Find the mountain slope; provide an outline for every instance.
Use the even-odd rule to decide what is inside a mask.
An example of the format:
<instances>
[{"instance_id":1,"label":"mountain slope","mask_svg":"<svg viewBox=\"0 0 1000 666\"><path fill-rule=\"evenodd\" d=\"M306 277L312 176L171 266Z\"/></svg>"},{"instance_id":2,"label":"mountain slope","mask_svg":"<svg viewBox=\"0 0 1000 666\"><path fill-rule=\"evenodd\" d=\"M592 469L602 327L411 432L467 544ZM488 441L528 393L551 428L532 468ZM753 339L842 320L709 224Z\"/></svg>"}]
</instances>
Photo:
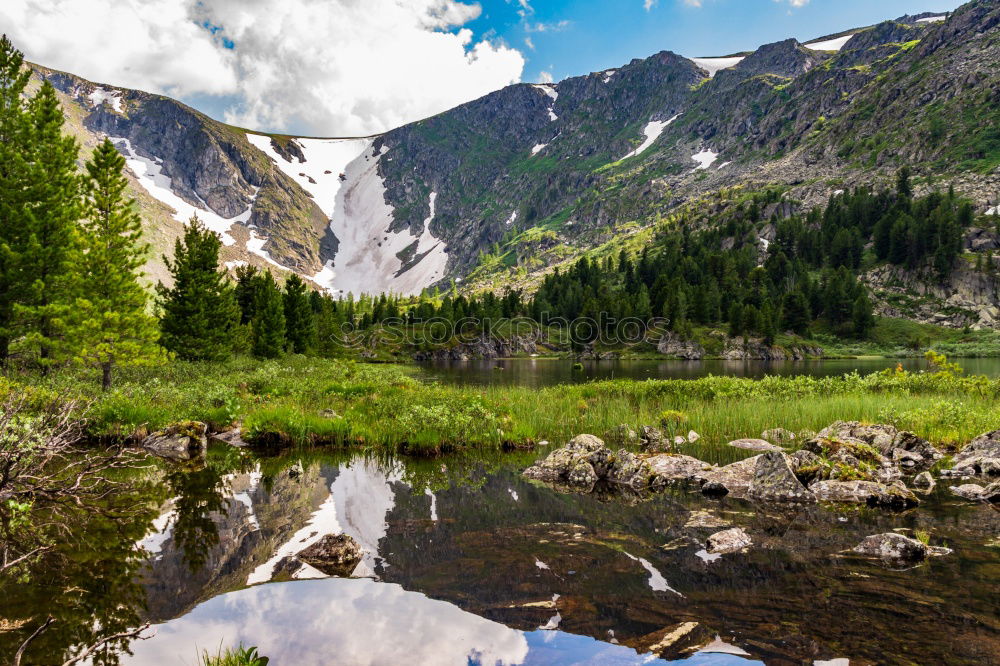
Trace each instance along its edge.
<instances>
[{"instance_id":1,"label":"mountain slope","mask_svg":"<svg viewBox=\"0 0 1000 666\"><path fill-rule=\"evenodd\" d=\"M75 130L90 145L102 134L115 137L136 177L134 191L148 216L148 232L158 249L165 250L181 225L194 211L225 238L224 260L295 271L330 290L409 293L469 275L481 285L531 281L531 277L607 241L618 242L687 203L735 186L783 188L787 202L782 214L826 200L835 189L884 181L902 164L910 164L920 176L946 177L977 203L979 214L995 206L1000 192L1000 76L997 72L1000 10L999 0L974 0L949 16L918 15L838 33L803 44L792 38L727 58L688 59L666 51L619 68L544 85L516 84L441 114L371 138L321 139L266 135L224 125L166 97L90 83L72 75L35 67L61 90ZM152 262L151 275L162 279L162 267Z\"/></svg>"}]
</instances>

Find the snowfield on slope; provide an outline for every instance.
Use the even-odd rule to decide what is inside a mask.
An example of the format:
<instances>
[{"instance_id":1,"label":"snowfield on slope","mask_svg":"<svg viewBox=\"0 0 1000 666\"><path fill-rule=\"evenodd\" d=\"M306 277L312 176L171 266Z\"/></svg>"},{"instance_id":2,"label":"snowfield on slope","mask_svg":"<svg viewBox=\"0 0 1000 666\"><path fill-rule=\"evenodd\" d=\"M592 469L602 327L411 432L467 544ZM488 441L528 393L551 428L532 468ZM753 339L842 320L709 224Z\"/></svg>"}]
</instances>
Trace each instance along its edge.
<instances>
[{"instance_id":1,"label":"snowfield on slope","mask_svg":"<svg viewBox=\"0 0 1000 666\"><path fill-rule=\"evenodd\" d=\"M719 154L709 149L705 149L691 156L691 159L698 163L694 170L704 170L709 168L718 158Z\"/></svg>"},{"instance_id":2,"label":"snowfield on slope","mask_svg":"<svg viewBox=\"0 0 1000 666\"><path fill-rule=\"evenodd\" d=\"M162 173L162 160L157 158L149 158L139 155L134 149L130 140L125 137L109 137L126 159L126 163L140 184L149 194L175 211L174 219L187 225L192 217L197 216L207 228L219 234L225 247L233 245L236 240L228 233L235 223L245 223L250 219L254 202L259 188L255 188L251 203L245 211L232 218L224 218L213 211L202 201L202 206L193 206L172 191L172 179Z\"/></svg>"},{"instance_id":3,"label":"snowfield on slope","mask_svg":"<svg viewBox=\"0 0 1000 666\"><path fill-rule=\"evenodd\" d=\"M688 58L702 69L707 71L711 79L718 71L734 67L744 60L746 56L739 56L735 57L698 58Z\"/></svg>"},{"instance_id":4,"label":"snowfield on slope","mask_svg":"<svg viewBox=\"0 0 1000 666\"><path fill-rule=\"evenodd\" d=\"M809 43L802 45L811 50L820 51L840 51L854 35L850 34L844 36L822 41Z\"/></svg>"},{"instance_id":5,"label":"snowfield on slope","mask_svg":"<svg viewBox=\"0 0 1000 666\"><path fill-rule=\"evenodd\" d=\"M681 114L677 114L668 120L664 121L650 121L645 127L643 131L646 138L644 142L634 150L621 159L626 159L640 155L652 145L661 135L665 128L675 121Z\"/></svg>"},{"instance_id":6,"label":"snowfield on slope","mask_svg":"<svg viewBox=\"0 0 1000 666\"><path fill-rule=\"evenodd\" d=\"M375 155L374 139L295 139L305 158L305 162L288 161L275 151L268 136L247 134L249 142L270 157L282 171L309 193L322 211L331 221L330 227L339 242L337 253L312 279L323 287L333 292L354 294L388 292L407 295L419 293L424 287L444 277L447 260L446 246L432 235L429 227L434 217L435 193L429 202L431 215L425 220L420 237L415 237L406 230L390 231L394 210L385 200L385 185L378 173L378 164L382 154ZM401 275L402 262L397 255L416 241L417 263Z\"/></svg>"}]
</instances>

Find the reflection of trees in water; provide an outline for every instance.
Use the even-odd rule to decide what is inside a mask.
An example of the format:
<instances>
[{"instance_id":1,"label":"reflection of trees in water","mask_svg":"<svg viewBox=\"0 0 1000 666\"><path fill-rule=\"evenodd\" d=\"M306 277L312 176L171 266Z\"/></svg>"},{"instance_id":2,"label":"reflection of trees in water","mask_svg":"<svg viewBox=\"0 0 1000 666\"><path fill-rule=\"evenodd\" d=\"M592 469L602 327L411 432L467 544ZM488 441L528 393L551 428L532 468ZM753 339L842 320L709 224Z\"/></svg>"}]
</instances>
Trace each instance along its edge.
<instances>
[{"instance_id":1,"label":"reflection of trees in water","mask_svg":"<svg viewBox=\"0 0 1000 666\"><path fill-rule=\"evenodd\" d=\"M136 574L144 558L135 545L145 534L155 512L149 507L162 500L162 492L147 487L121 486L112 495L79 503L74 501L40 505L30 513L27 523L11 520L8 506L0 504L0 539L6 543L16 542L23 553L38 547L46 548L39 556L0 574L0 621L17 630L0 632L0 655L13 655L21 643L50 616L55 620L46 630L30 642L22 661L23 665L60 663L86 645L92 645L105 638L134 628L141 624L138 612L144 605L144 595L136 580ZM117 655L130 641L121 637L103 646L90 658L96 666L114 665L120 662Z\"/></svg>"},{"instance_id":2,"label":"reflection of trees in water","mask_svg":"<svg viewBox=\"0 0 1000 666\"><path fill-rule=\"evenodd\" d=\"M178 548L183 552L185 561L192 573L200 570L205 564L209 551L219 544L218 526L210 514L214 513L226 514L224 495L223 469L214 465L209 465L197 471L178 470L169 473L166 478L167 486L176 498L174 503L175 515L172 537Z\"/></svg>"}]
</instances>

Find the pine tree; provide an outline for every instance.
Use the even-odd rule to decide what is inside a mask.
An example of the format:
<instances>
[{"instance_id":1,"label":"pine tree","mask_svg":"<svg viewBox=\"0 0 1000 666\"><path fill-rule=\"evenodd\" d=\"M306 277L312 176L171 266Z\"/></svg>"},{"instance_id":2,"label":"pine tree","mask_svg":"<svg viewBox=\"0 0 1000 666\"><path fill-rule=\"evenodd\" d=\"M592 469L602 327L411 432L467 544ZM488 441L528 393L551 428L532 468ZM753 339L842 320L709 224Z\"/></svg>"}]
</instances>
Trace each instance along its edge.
<instances>
[{"instance_id":1,"label":"pine tree","mask_svg":"<svg viewBox=\"0 0 1000 666\"><path fill-rule=\"evenodd\" d=\"M897 171L896 187L898 196L902 199L909 200L912 196L912 187L910 183L911 171L908 166L904 166Z\"/></svg>"},{"instance_id":2,"label":"pine tree","mask_svg":"<svg viewBox=\"0 0 1000 666\"><path fill-rule=\"evenodd\" d=\"M257 294L257 300L255 304L255 317L252 323L253 331L253 354L259 358L275 358L281 355L284 350L285 342L285 325L284 306L281 292L276 283L270 271L266 271L261 278L261 284Z\"/></svg>"},{"instance_id":3,"label":"pine tree","mask_svg":"<svg viewBox=\"0 0 1000 666\"><path fill-rule=\"evenodd\" d=\"M875 320L872 305L866 293L862 291L855 301L853 307L852 318L854 335L861 339L867 338L871 332L875 325Z\"/></svg>"},{"instance_id":4,"label":"pine tree","mask_svg":"<svg viewBox=\"0 0 1000 666\"><path fill-rule=\"evenodd\" d=\"M23 67L23 56L4 35L0 40L0 366L6 365L9 354L10 343L14 333L13 309L21 290L17 275L18 250L23 243L25 223L24 194L27 188L28 118L23 97L30 75L29 69Z\"/></svg>"},{"instance_id":5,"label":"pine tree","mask_svg":"<svg viewBox=\"0 0 1000 666\"><path fill-rule=\"evenodd\" d=\"M139 282L139 274L148 246L141 243L141 219L134 210L135 202L123 195L129 181L122 174L126 162L109 139L104 140L85 167L89 178L85 203L85 218L81 232L83 252L80 265L79 297L72 315L68 334L76 357L80 362L99 366L102 371L102 389L111 389L113 368L155 362L165 358L158 344L159 332L154 319L146 313L147 294Z\"/></svg>"},{"instance_id":6,"label":"pine tree","mask_svg":"<svg viewBox=\"0 0 1000 666\"><path fill-rule=\"evenodd\" d=\"M73 301L79 256L78 223L83 213L81 198L82 179L77 171L78 144L74 138L62 134L64 118L54 87L46 80L27 106L30 122L31 159L28 170L25 240L18 259L19 283L26 289L22 303L14 307L17 328L24 333L26 342L38 351L41 364L45 368L58 361L65 351L63 327Z\"/></svg>"},{"instance_id":7,"label":"pine tree","mask_svg":"<svg viewBox=\"0 0 1000 666\"><path fill-rule=\"evenodd\" d=\"M795 290L785 294L782 303L781 327L799 335L806 335L811 317L807 300L800 290Z\"/></svg>"},{"instance_id":8,"label":"pine tree","mask_svg":"<svg viewBox=\"0 0 1000 666\"><path fill-rule=\"evenodd\" d=\"M239 320L239 310L230 284L225 272L218 270L218 257L221 241L217 233L207 230L195 216L186 227L184 237L176 242L173 260L163 257L174 280L173 287L158 285L159 303L163 314L160 322L161 342L165 348L183 359L216 361L228 359L232 354L231 332Z\"/></svg>"},{"instance_id":9,"label":"pine tree","mask_svg":"<svg viewBox=\"0 0 1000 666\"><path fill-rule=\"evenodd\" d=\"M305 284L297 274L292 274L285 282L283 297L285 324L285 334L290 350L297 354L305 354L313 346L315 339L315 323L308 290Z\"/></svg>"}]
</instances>

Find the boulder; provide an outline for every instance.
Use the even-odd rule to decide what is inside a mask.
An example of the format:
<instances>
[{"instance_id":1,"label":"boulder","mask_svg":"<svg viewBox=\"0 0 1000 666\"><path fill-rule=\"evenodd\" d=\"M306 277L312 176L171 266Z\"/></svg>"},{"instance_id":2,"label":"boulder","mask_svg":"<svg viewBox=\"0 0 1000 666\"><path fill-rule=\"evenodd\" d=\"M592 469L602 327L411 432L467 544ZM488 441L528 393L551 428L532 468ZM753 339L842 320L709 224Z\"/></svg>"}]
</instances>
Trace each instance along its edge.
<instances>
[{"instance_id":1,"label":"boulder","mask_svg":"<svg viewBox=\"0 0 1000 666\"><path fill-rule=\"evenodd\" d=\"M545 459L530 467L523 474L528 478L549 482L562 482L574 486L591 486L598 480L607 474L611 453L602 440L592 435L585 434L576 436L565 446L551 452Z\"/></svg>"},{"instance_id":2,"label":"boulder","mask_svg":"<svg viewBox=\"0 0 1000 666\"><path fill-rule=\"evenodd\" d=\"M953 486L949 488L953 493L967 499L974 501L981 501L993 503L1000 503L1000 480L984 487L976 484L965 484L958 486Z\"/></svg>"},{"instance_id":3,"label":"boulder","mask_svg":"<svg viewBox=\"0 0 1000 666\"><path fill-rule=\"evenodd\" d=\"M297 558L329 576L349 576L363 556L363 551L356 541L350 536L345 534L335 535L328 534L298 553Z\"/></svg>"},{"instance_id":4,"label":"boulder","mask_svg":"<svg viewBox=\"0 0 1000 666\"><path fill-rule=\"evenodd\" d=\"M677 480L693 481L703 478L706 472L714 469L710 464L687 455L671 454L648 455L645 459L653 477L652 485L661 485L667 482Z\"/></svg>"},{"instance_id":5,"label":"boulder","mask_svg":"<svg viewBox=\"0 0 1000 666\"><path fill-rule=\"evenodd\" d=\"M761 455L755 466L753 479L747 492L747 497L753 500L766 501L815 502L816 498L797 478L789 465L788 456L781 452L769 452Z\"/></svg>"},{"instance_id":6,"label":"boulder","mask_svg":"<svg viewBox=\"0 0 1000 666\"><path fill-rule=\"evenodd\" d=\"M680 447L687 443L687 439L682 436L678 435L673 438L673 443L675 447Z\"/></svg>"},{"instance_id":7,"label":"boulder","mask_svg":"<svg viewBox=\"0 0 1000 666\"><path fill-rule=\"evenodd\" d=\"M995 430L981 435L975 438L954 457L954 463L950 472L951 476L1000 475L1000 430Z\"/></svg>"},{"instance_id":8,"label":"boulder","mask_svg":"<svg viewBox=\"0 0 1000 666\"><path fill-rule=\"evenodd\" d=\"M761 435L761 439L777 444L787 444L793 441L796 437L794 433L784 428L772 428L774 429L765 430Z\"/></svg>"},{"instance_id":9,"label":"boulder","mask_svg":"<svg viewBox=\"0 0 1000 666\"><path fill-rule=\"evenodd\" d=\"M924 560L928 555L928 546L919 541L894 532L889 532L867 537L857 546L852 551L869 557L875 557L890 562L914 562Z\"/></svg>"},{"instance_id":10,"label":"boulder","mask_svg":"<svg viewBox=\"0 0 1000 666\"><path fill-rule=\"evenodd\" d=\"M242 438L242 428L238 426L228 431L219 433L214 433L209 435L208 439L210 443L214 444L231 446L241 448L249 446Z\"/></svg>"},{"instance_id":11,"label":"boulder","mask_svg":"<svg viewBox=\"0 0 1000 666\"><path fill-rule=\"evenodd\" d=\"M646 488L650 485L653 477L653 471L646 460L624 449L621 449L613 455L607 472L604 478L609 481L626 485L638 489Z\"/></svg>"},{"instance_id":12,"label":"boulder","mask_svg":"<svg viewBox=\"0 0 1000 666\"><path fill-rule=\"evenodd\" d=\"M796 476L802 483L807 485L812 481L820 477L825 470L826 466L824 462L820 457L813 453L804 449L795 452L789 455L789 463Z\"/></svg>"},{"instance_id":13,"label":"boulder","mask_svg":"<svg viewBox=\"0 0 1000 666\"><path fill-rule=\"evenodd\" d=\"M871 447L885 460L907 460L910 466L928 466L943 456L932 444L911 432L899 430L892 425L878 424L863 424L857 421L837 421L820 431L817 435L806 442L804 447L816 453L822 453L843 448L855 451L861 451L856 445L861 444Z\"/></svg>"},{"instance_id":14,"label":"boulder","mask_svg":"<svg viewBox=\"0 0 1000 666\"><path fill-rule=\"evenodd\" d=\"M687 437L687 443L693 443L699 440L702 437L695 431L689 430Z\"/></svg>"},{"instance_id":15,"label":"boulder","mask_svg":"<svg viewBox=\"0 0 1000 666\"><path fill-rule=\"evenodd\" d=\"M604 435L604 440L609 443L622 446L636 445L639 441L638 433L629 426L625 424L621 424L610 429Z\"/></svg>"},{"instance_id":16,"label":"boulder","mask_svg":"<svg viewBox=\"0 0 1000 666\"><path fill-rule=\"evenodd\" d=\"M782 451L782 448L762 439L747 438L730 441L727 445L737 448L748 450L761 452L778 451Z\"/></svg>"},{"instance_id":17,"label":"boulder","mask_svg":"<svg viewBox=\"0 0 1000 666\"><path fill-rule=\"evenodd\" d=\"M738 498L745 497L753 480L757 461L762 456L754 456L704 473L702 477L704 481L701 491L706 494L717 495L730 494Z\"/></svg>"},{"instance_id":18,"label":"boulder","mask_svg":"<svg viewBox=\"0 0 1000 666\"><path fill-rule=\"evenodd\" d=\"M151 434L142 441L142 447L154 455L166 459L180 461L187 461L203 457L207 448L207 441L206 437L207 427L205 423L194 421L187 421L174 424Z\"/></svg>"},{"instance_id":19,"label":"boulder","mask_svg":"<svg viewBox=\"0 0 1000 666\"><path fill-rule=\"evenodd\" d=\"M937 484L929 471L925 471L917 475L913 480L914 487L922 490L928 493Z\"/></svg>"},{"instance_id":20,"label":"boulder","mask_svg":"<svg viewBox=\"0 0 1000 666\"><path fill-rule=\"evenodd\" d=\"M752 541L748 534L742 529L737 527L718 532L708 537L706 549L710 554L727 554L741 551L752 545Z\"/></svg>"},{"instance_id":21,"label":"boulder","mask_svg":"<svg viewBox=\"0 0 1000 666\"><path fill-rule=\"evenodd\" d=\"M808 489L815 495L817 500L822 501L852 503L864 503L870 506L902 510L917 506L920 502L914 494L904 487L860 480L846 481L825 480L812 484Z\"/></svg>"}]
</instances>

